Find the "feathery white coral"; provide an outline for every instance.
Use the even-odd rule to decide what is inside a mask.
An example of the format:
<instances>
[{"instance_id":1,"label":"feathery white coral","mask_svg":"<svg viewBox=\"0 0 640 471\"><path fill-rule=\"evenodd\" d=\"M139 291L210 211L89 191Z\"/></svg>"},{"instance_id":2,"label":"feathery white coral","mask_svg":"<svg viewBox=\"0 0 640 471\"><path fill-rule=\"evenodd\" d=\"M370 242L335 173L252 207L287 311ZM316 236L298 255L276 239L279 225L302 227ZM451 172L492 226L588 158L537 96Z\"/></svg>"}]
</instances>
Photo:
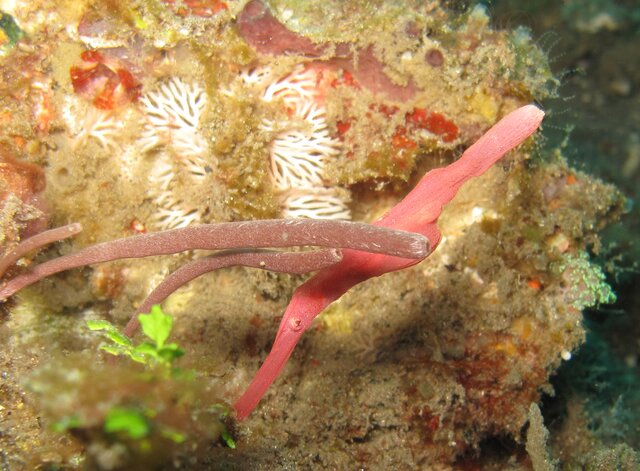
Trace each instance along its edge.
<instances>
[{"instance_id":1,"label":"feathery white coral","mask_svg":"<svg viewBox=\"0 0 640 471\"><path fill-rule=\"evenodd\" d=\"M316 98L317 94L316 86L317 82L316 74L311 70L306 69L303 65L299 65L290 73L283 77L275 78L273 71L269 66L261 66L243 70L240 74L240 79L243 84L259 92L263 100L267 102L272 102L278 100L282 100L287 108L294 109L302 102L310 101Z\"/></svg>"},{"instance_id":2,"label":"feathery white coral","mask_svg":"<svg viewBox=\"0 0 640 471\"><path fill-rule=\"evenodd\" d=\"M145 152L161 145L170 145L181 157L203 156L207 150L207 143L199 132L200 121L207 105L206 93L198 84L189 84L179 78L175 77L160 85L156 91L149 92L140 98L140 102L147 121L142 137L139 142Z\"/></svg>"},{"instance_id":3,"label":"feathery white coral","mask_svg":"<svg viewBox=\"0 0 640 471\"><path fill-rule=\"evenodd\" d=\"M140 98L141 109L145 117L146 122L141 138L136 142L142 153L159 148L149 179L154 185L149 194L157 207L152 216L152 223L161 230L187 226L200 221L201 217L200 210L189 205L174 195L177 182L176 177L176 170L186 171L196 182L203 182L216 164L215 160L209 161L208 145L200 133L201 121L207 106L207 97L202 87L196 83L189 83L175 76ZM172 160L171 154L178 158Z\"/></svg>"},{"instance_id":4,"label":"feathery white coral","mask_svg":"<svg viewBox=\"0 0 640 471\"><path fill-rule=\"evenodd\" d=\"M85 111L82 103L74 97L68 98L62 108L62 116L69 132L71 136L71 146L73 150L87 143L88 139L93 139L97 141L101 147L107 150L114 150L118 148L117 140L122 131L124 120L122 117L117 117L115 112L102 110L89 106Z\"/></svg>"},{"instance_id":5,"label":"feathery white coral","mask_svg":"<svg viewBox=\"0 0 640 471\"><path fill-rule=\"evenodd\" d=\"M324 168L328 161L340 153L341 143L330 136L325 117L325 109L312 102L308 102L303 106L299 106L302 121L298 129L294 127L277 134L271 146L271 157L270 168L273 181L276 187L281 190L286 190L290 188L313 187L322 186ZM274 123L264 123L264 128L270 130Z\"/></svg>"},{"instance_id":6,"label":"feathery white coral","mask_svg":"<svg viewBox=\"0 0 640 471\"><path fill-rule=\"evenodd\" d=\"M159 153L156 158L148 178L150 183L152 183L148 195L153 201L156 207L151 217L152 224L160 230L170 229L187 226L200 221L201 217L200 211L196 208L190 207L181 200L175 198L173 188L176 178L174 164L170 156L164 153Z\"/></svg>"},{"instance_id":7,"label":"feathery white coral","mask_svg":"<svg viewBox=\"0 0 640 471\"><path fill-rule=\"evenodd\" d=\"M318 76L316 71L300 65L285 77L275 78L272 69L266 66L247 69L240 74L241 84L261 93L261 99L267 102L282 102L291 117L283 123L266 120L262 123L262 129L275 135L270 147L270 173L274 186L283 193L284 217L301 217L351 219L344 195L348 195L347 190L325 188L324 168L330 160L340 154L342 145L340 141L332 137L326 121L326 110L319 97L318 88Z\"/></svg>"},{"instance_id":8,"label":"feathery white coral","mask_svg":"<svg viewBox=\"0 0 640 471\"><path fill-rule=\"evenodd\" d=\"M276 81L272 81L264 90L263 97L264 101L271 102L277 100L282 100L288 109L293 109L299 114L304 114L304 108L317 97L317 78L316 73L311 70L306 69L302 66L298 66L288 75Z\"/></svg>"},{"instance_id":9,"label":"feathery white coral","mask_svg":"<svg viewBox=\"0 0 640 471\"><path fill-rule=\"evenodd\" d=\"M347 205L348 199L348 191L340 188L321 188L306 188L303 190L290 190L284 200L284 217L289 218L339 219L342 220L351 220L351 212Z\"/></svg>"},{"instance_id":10,"label":"feathery white coral","mask_svg":"<svg viewBox=\"0 0 640 471\"><path fill-rule=\"evenodd\" d=\"M273 72L271 68L266 66L259 66L257 67L243 69L240 73L239 77L242 84L262 91L266 87L273 76Z\"/></svg>"},{"instance_id":11,"label":"feathery white coral","mask_svg":"<svg viewBox=\"0 0 640 471\"><path fill-rule=\"evenodd\" d=\"M182 161L183 166L186 170L188 174L192 177L197 180L203 180L207 175L213 171L212 167L203 157L196 155L185 157Z\"/></svg>"},{"instance_id":12,"label":"feathery white coral","mask_svg":"<svg viewBox=\"0 0 640 471\"><path fill-rule=\"evenodd\" d=\"M86 133L87 138L92 138L98 141L103 148L108 149L115 149L117 146L116 141L116 137L121 130L122 126L113 113L107 112L91 107L89 112L85 118L85 129L82 131ZM82 134L77 138L82 139Z\"/></svg>"},{"instance_id":13,"label":"feathery white coral","mask_svg":"<svg viewBox=\"0 0 640 471\"><path fill-rule=\"evenodd\" d=\"M155 184L151 187L154 192L159 190L162 192L168 191L172 181L175 177L175 173L173 165L170 159L166 154L161 154L155 159L154 164L148 177L150 183Z\"/></svg>"},{"instance_id":14,"label":"feathery white coral","mask_svg":"<svg viewBox=\"0 0 640 471\"><path fill-rule=\"evenodd\" d=\"M159 207L153 215L153 222L162 230L186 227L192 224L198 223L200 220L200 215L198 210L194 209L189 210L182 207L181 202L176 202L172 205L167 207Z\"/></svg>"}]
</instances>

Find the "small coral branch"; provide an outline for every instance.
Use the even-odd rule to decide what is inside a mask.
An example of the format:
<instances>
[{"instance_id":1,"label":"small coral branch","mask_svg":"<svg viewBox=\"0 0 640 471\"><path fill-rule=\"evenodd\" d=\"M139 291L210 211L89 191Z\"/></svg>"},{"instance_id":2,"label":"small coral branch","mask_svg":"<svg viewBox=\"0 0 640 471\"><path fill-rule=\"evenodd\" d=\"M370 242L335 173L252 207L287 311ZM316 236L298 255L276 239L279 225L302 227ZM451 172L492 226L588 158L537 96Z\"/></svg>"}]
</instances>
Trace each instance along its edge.
<instances>
[{"instance_id":1,"label":"small coral branch","mask_svg":"<svg viewBox=\"0 0 640 471\"><path fill-rule=\"evenodd\" d=\"M200 156L207 151L207 143L199 133L199 128L202 116L206 109L207 103L206 95L201 87L196 83L190 84L178 78L174 78L160 85L159 89L148 93L140 98L142 108L148 122L140 142L144 151L149 150L163 143L172 145L181 157Z\"/></svg>"},{"instance_id":2,"label":"small coral branch","mask_svg":"<svg viewBox=\"0 0 640 471\"><path fill-rule=\"evenodd\" d=\"M506 116L463 153L457 161L446 167L429 171L408 195L385 215L374 223L376 226L407 230L425 235L435 249L441 238L437 225L443 206L453 199L460 187L469 179L482 174L504 155L531 135L539 126L545 113L532 104L518 109ZM248 388L235 405L238 419L245 419L256 406L272 382L277 378L300 338L316 316L355 285L368 279L415 264L419 260L409 260L380 254L372 255L350 250L343 250L343 261L322 270L296 290L284 314L272 349Z\"/></svg>"},{"instance_id":3,"label":"small coral branch","mask_svg":"<svg viewBox=\"0 0 640 471\"><path fill-rule=\"evenodd\" d=\"M77 234L82 230L82 226L78 222L44 231L28 238L7 252L3 254L0 260L0 278L4 275L7 269L14 264L21 258L28 253L58 241L60 241Z\"/></svg>"},{"instance_id":4,"label":"small coral branch","mask_svg":"<svg viewBox=\"0 0 640 471\"><path fill-rule=\"evenodd\" d=\"M429 252L429 241L420 235L377 227L368 224L340 221L312 220L261 220L255 221L232 222L195 226L135 236L102 243L87 247L77 252L48 261L34 267L29 271L10 280L0 289L0 299L6 299L19 290L55 273L87 265L128 258L140 258L200 249L205 250L276 247L313 246L332 248L345 248L373 253L381 253L412 260L424 258Z\"/></svg>"},{"instance_id":5,"label":"small coral branch","mask_svg":"<svg viewBox=\"0 0 640 471\"><path fill-rule=\"evenodd\" d=\"M350 210L346 203L347 198L343 195L349 191L336 187L331 187L327 188L321 187L315 188L311 187L304 189L292 189L284 193L285 196L284 201L284 216L287 218L309 218L322 219L349 220L351 216Z\"/></svg>"},{"instance_id":6,"label":"small coral branch","mask_svg":"<svg viewBox=\"0 0 640 471\"><path fill-rule=\"evenodd\" d=\"M298 66L285 77L275 77L272 69L268 66L247 69L239 76L244 85L261 93L262 100L266 102L281 101L291 119L280 121L264 120L261 127L264 131L273 134L274 138L270 146L270 175L274 186L283 194L283 213L285 217L307 217L317 219L336 219L351 220L351 215L347 204L348 198L343 197L347 190L327 191L325 171L327 164L342 152L342 142L332 136L327 120L327 110L319 83L322 79L322 70ZM291 193L296 193L303 198L291 198Z\"/></svg>"},{"instance_id":7,"label":"small coral branch","mask_svg":"<svg viewBox=\"0 0 640 471\"><path fill-rule=\"evenodd\" d=\"M170 274L152 291L138 308L124 330L125 335L132 337L139 326L138 315L149 311L153 305L159 304L177 289L202 275L218 269L233 266L244 266L279 272L295 274L301 274L321 269L340 261L342 256L338 250L331 249L306 252L288 252L262 251L258 250L222 252L195 260L181 267Z\"/></svg>"}]
</instances>

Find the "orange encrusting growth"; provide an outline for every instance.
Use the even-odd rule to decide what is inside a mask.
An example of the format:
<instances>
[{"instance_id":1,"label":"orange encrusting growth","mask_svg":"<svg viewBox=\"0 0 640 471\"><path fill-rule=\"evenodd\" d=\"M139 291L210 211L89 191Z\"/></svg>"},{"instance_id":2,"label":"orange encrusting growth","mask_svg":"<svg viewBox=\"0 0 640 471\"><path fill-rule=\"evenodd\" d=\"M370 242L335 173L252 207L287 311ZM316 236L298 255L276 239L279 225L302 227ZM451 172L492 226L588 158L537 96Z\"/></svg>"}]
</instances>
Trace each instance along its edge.
<instances>
[{"instance_id":1,"label":"orange encrusting growth","mask_svg":"<svg viewBox=\"0 0 640 471\"><path fill-rule=\"evenodd\" d=\"M105 110L112 110L138 99L141 93L142 86L128 70L120 65L116 60L105 57L97 51L89 50L81 53L82 65L70 67L70 73L71 83L76 93L92 101L93 105L97 108Z\"/></svg>"},{"instance_id":2,"label":"orange encrusting growth","mask_svg":"<svg viewBox=\"0 0 640 471\"><path fill-rule=\"evenodd\" d=\"M534 105L527 105L516 110L505 117L490 129L456 161L448 166L428 172L405 198L374 224L380 226L420 233L428 238L431 252L435 249L441 238L437 225L443 206L453 199L460 187L469 179L482 174L504 155L534 133L541 123L545 113ZM248 388L235 405L238 420L246 418L256 406L270 385L280 373L301 336L320 312L358 283L385 273L409 267L419 261L383 255L374 255L353 250L343 250L343 261L322 270L296 290L284 314L272 349Z\"/></svg>"}]
</instances>

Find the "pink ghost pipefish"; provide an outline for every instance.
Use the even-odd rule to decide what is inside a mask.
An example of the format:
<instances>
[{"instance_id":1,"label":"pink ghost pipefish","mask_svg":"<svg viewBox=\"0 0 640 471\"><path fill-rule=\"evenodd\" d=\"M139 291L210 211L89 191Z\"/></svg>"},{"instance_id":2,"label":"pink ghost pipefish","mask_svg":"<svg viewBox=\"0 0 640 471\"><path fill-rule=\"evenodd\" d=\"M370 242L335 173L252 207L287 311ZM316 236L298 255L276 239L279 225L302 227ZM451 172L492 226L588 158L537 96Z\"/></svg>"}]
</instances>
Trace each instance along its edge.
<instances>
[{"instance_id":1,"label":"pink ghost pipefish","mask_svg":"<svg viewBox=\"0 0 640 471\"><path fill-rule=\"evenodd\" d=\"M419 233L427 237L432 253L442 237L436 224L444 206L452 200L462 185L468 180L482 174L509 151L520 144L539 128L545 113L534 105L527 105L510 113L493 126L476 142L467 149L458 160L445 167L432 170L425 175L411 192L385 215L372 224L379 226ZM247 389L234 405L238 419L243 420L254 410L268 388L281 372L300 338L315 318L331 303L339 298L354 286L370 278L414 265L420 261L345 249L341 261L322 270L296 289L281 321L272 349Z\"/></svg>"}]
</instances>

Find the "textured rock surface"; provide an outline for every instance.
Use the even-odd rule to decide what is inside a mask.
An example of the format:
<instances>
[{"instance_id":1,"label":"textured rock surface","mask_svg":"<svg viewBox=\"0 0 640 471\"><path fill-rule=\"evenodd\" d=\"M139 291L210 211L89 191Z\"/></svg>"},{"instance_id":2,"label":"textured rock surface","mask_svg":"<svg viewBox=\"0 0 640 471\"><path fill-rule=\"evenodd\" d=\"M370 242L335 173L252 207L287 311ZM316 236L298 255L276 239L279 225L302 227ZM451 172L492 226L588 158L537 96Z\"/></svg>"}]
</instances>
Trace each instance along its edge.
<instances>
[{"instance_id":1,"label":"textured rock surface","mask_svg":"<svg viewBox=\"0 0 640 471\"><path fill-rule=\"evenodd\" d=\"M297 2L272 2L270 26L302 39L303 46L264 50L243 31L249 8L269 8L256 2L206 2L214 15L196 16L203 9L191 1L187 10L176 10L173 2L108 3L108 8L94 10L88 2L16 2L10 13L25 33L21 46L6 45L0 60L1 139L19 159L45 167L46 193L53 223L81 222L86 230L71 243L50 249L42 258L97 242L185 221L208 222L278 216L283 197L271 181L269 159L273 142L287 131L307 132L309 123L292 112L288 95L269 101L263 88L249 84L253 68L267 67L275 84L305 63L315 75L314 104L323 108L324 132L340 143L340 151L323 170L323 187L347 194L353 219L372 220L394 205L423 173L450 161L507 112L523 104L555 95L557 86L545 55L523 30L503 31L492 28L485 10L477 8L458 15L435 2L347 2L324 2L316 18ZM530 142L464 188L439 219L444 239L436 253L421 265L359 285L321 315L253 416L231 429L239 446L234 450L203 444L190 462L187 445L165 444L168 468L335 469L407 469L464 466L530 469L525 430L532 408L550 388L549 377L583 340L582 309L611 299L601 270L588 259L587 248L598 247L598 231L619 213L623 203L616 189L568 166L558 152ZM85 388L87 372L98 362L96 377L110 371L84 321L104 317L122 325L151 288L185 257L115 263L50 278L5 305L2 320L0 443L2 465L14 470L51 462L80 467L83 459L106 468L127 464L127 455L141 450L91 432L53 433L48 426L61 418L50 410L63 384L46 371L72 372L61 358L72 354L82 372L72 387ZM232 403L245 388L270 347L282 312L300 278L235 268L199 279L169 299L163 308L177 319L173 339L187 350L180 366L197 370L219 398ZM106 77L120 76L117 86L127 88L126 71L142 85L140 98L105 111L74 91L69 69L80 66L94 71L96 93L110 95ZM168 104L150 112L144 100L176 83ZM101 418L108 400L98 397L83 409ZM174 383L163 386L160 402L179 396ZM508 453L496 453L493 439L510 441ZM157 117L162 109L173 119L171 127ZM95 394L119 398L118 392L107 388Z\"/></svg>"}]
</instances>

